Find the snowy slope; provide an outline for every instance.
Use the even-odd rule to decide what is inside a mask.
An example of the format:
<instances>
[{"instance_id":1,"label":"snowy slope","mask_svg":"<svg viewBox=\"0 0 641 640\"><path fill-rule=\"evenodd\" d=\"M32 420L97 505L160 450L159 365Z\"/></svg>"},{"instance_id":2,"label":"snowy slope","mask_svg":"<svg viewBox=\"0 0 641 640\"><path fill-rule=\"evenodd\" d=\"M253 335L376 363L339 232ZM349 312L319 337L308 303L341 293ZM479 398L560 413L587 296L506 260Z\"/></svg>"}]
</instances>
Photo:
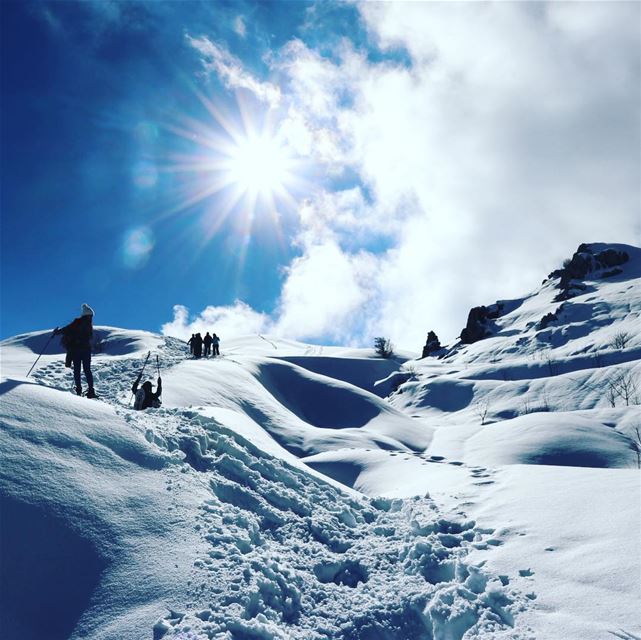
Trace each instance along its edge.
<instances>
[{"instance_id":1,"label":"snowy slope","mask_svg":"<svg viewBox=\"0 0 641 640\"><path fill-rule=\"evenodd\" d=\"M100 327L93 364L100 401L74 397L56 338L28 380L24 376L48 339L49 332L26 334L1 342L0 425L0 504L3 562L0 609L4 637L137 639L352 638L360 639L567 638L640 637L641 491L635 436L641 425L641 251L633 247L592 245L570 264L581 267L605 250L630 255L617 274L601 266L566 284L571 296L558 302L560 276L552 277L521 300L505 301L481 341L448 345L439 358L382 360L369 349L322 347L266 336L251 336L222 343L223 358L191 360L183 342L145 332ZM148 351L158 356L164 384L163 408L139 413L130 409L130 386ZM620 380L627 381L627 396L609 393ZM146 375L157 376L153 357Z\"/></svg>"}]
</instances>

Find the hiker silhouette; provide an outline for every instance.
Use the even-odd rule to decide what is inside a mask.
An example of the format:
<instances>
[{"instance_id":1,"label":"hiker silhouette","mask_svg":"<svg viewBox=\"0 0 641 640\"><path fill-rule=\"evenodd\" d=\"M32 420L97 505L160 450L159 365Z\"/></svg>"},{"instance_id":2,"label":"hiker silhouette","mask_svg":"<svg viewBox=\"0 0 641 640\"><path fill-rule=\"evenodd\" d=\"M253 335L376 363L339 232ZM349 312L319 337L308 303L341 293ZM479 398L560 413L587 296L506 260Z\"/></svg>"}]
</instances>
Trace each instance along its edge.
<instances>
[{"instance_id":1,"label":"hiker silhouette","mask_svg":"<svg viewBox=\"0 0 641 640\"><path fill-rule=\"evenodd\" d=\"M81 307L81 315L65 326L54 330L54 335L62 335L61 342L67 352L65 364L73 367L74 382L77 395L82 395L81 376L81 364L88 387L87 398L95 398L94 382L91 370L91 339L93 335L93 323L94 310L84 302Z\"/></svg>"},{"instance_id":2,"label":"hiker silhouette","mask_svg":"<svg viewBox=\"0 0 641 640\"><path fill-rule=\"evenodd\" d=\"M220 339L215 332L212 337L213 355L214 357L220 355L219 347Z\"/></svg>"},{"instance_id":3,"label":"hiker silhouette","mask_svg":"<svg viewBox=\"0 0 641 640\"><path fill-rule=\"evenodd\" d=\"M140 373L132 386L132 391L135 396L134 405L134 409L139 410L143 410L149 408L157 408L161 406L160 397L162 393L162 380L160 375L157 380L157 391L153 393L153 387L151 381L145 381L139 389L139 384L141 379L141 375Z\"/></svg>"},{"instance_id":4,"label":"hiker silhouette","mask_svg":"<svg viewBox=\"0 0 641 640\"><path fill-rule=\"evenodd\" d=\"M203 339L204 349L204 357L205 357L209 356L211 352L211 348L213 340L212 335L211 337L208 331Z\"/></svg>"}]
</instances>

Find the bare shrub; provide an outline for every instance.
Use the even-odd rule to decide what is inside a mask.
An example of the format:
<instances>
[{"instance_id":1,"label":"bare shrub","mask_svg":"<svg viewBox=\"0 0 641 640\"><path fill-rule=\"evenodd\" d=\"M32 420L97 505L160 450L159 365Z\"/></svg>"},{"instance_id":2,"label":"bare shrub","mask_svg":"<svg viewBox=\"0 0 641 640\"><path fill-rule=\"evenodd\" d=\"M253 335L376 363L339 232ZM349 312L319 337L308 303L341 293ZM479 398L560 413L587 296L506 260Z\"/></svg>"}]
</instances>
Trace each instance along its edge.
<instances>
[{"instance_id":1,"label":"bare shrub","mask_svg":"<svg viewBox=\"0 0 641 640\"><path fill-rule=\"evenodd\" d=\"M612 347L620 350L625 348L627 344L631 337L629 333L622 331L618 331L613 337L611 344Z\"/></svg>"},{"instance_id":2,"label":"bare shrub","mask_svg":"<svg viewBox=\"0 0 641 640\"><path fill-rule=\"evenodd\" d=\"M638 383L632 372L620 371L609 379L606 391L606 396L611 407L615 407L617 399L621 399L627 407L639 403Z\"/></svg>"},{"instance_id":3,"label":"bare shrub","mask_svg":"<svg viewBox=\"0 0 641 640\"><path fill-rule=\"evenodd\" d=\"M481 425L485 425L487 416L489 409L490 405L489 400L485 399L476 402L474 406L475 410L481 421Z\"/></svg>"}]
</instances>

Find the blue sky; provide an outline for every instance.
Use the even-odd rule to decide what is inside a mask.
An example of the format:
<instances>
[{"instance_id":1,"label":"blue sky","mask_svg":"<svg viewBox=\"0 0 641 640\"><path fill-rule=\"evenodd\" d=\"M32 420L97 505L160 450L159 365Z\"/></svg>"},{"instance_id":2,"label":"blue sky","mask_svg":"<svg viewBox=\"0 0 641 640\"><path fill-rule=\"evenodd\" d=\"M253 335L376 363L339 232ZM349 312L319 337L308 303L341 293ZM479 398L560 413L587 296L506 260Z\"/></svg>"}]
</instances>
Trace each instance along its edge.
<instances>
[{"instance_id":1,"label":"blue sky","mask_svg":"<svg viewBox=\"0 0 641 640\"><path fill-rule=\"evenodd\" d=\"M96 309L96 323L155 330L182 336L205 328L223 335L261 331L314 341L370 344L372 335L389 335L399 345L419 349L428 328L449 340L461 330L470 306L525 293L583 241L640 242L639 190L640 5L629 3L364 4L283 2L103 2L6 2L2 4L2 337L66 323L85 301Z\"/></svg>"}]
</instances>

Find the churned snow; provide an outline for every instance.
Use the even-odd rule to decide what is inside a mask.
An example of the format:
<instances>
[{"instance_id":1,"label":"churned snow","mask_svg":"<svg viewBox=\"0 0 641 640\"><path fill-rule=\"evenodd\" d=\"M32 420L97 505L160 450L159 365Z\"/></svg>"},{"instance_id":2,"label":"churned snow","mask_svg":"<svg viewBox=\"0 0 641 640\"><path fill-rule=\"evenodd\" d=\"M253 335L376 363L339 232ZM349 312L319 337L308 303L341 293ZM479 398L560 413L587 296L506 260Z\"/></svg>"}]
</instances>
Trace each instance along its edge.
<instances>
[{"instance_id":1,"label":"churned snow","mask_svg":"<svg viewBox=\"0 0 641 640\"><path fill-rule=\"evenodd\" d=\"M49 330L22 335L2 342L0 396L0 520L2 552L0 615L4 637L25 640L91 639L374 639L567 638L641 638L641 500L639 438L641 430L641 263L638 249L624 247L633 257L618 276L585 281L586 290L564 302L555 322L541 329L539 319L558 308L553 280L521 299L506 302L489 338L448 349L444 358L377 358L372 350L317 346L268 336L250 336L221 343L222 358L192 360L184 342L146 332L98 326L93 366L99 401L75 397L57 338L51 341L30 378L24 377L50 336ZM159 365L164 387L162 408L140 412L131 410L131 385L149 350L152 354L144 374L155 383ZM628 392L612 396L613 382L624 380ZM625 345L614 346L616 336L623 334Z\"/></svg>"}]
</instances>

